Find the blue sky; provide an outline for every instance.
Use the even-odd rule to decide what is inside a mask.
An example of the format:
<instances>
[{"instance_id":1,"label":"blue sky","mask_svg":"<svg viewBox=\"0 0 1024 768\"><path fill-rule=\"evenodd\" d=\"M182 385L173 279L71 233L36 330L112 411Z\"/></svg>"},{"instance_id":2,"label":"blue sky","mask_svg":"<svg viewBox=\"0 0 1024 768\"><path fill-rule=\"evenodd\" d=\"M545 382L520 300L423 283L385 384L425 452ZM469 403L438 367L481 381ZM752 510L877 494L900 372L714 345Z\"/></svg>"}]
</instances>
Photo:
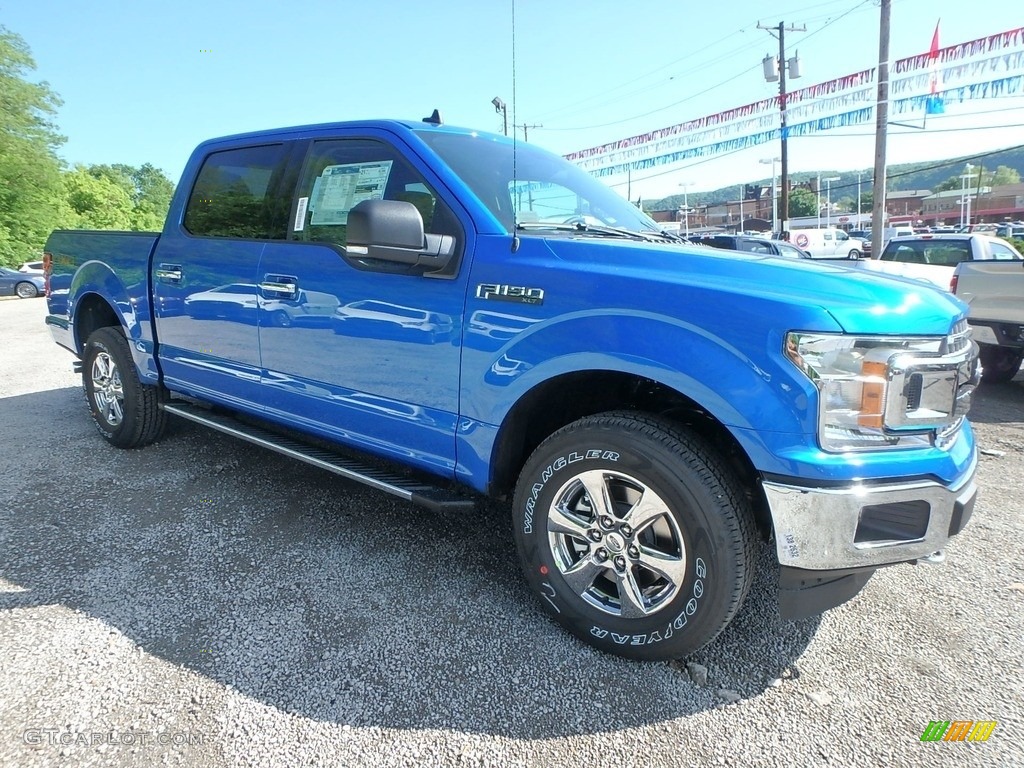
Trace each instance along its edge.
<instances>
[{"instance_id":1,"label":"blue sky","mask_svg":"<svg viewBox=\"0 0 1024 768\"><path fill-rule=\"evenodd\" d=\"M89 0L0 0L0 23L26 40L37 63L35 79L46 80L64 101L56 122L68 140L60 152L69 163L154 163L176 181L194 145L206 138L260 128L377 117L421 118L437 107L447 123L501 132L501 119L490 102L497 95L509 104L509 123L530 125L529 140L563 154L771 97L778 87L764 82L759 61L778 44L757 22L806 24L806 32L787 35L787 53L799 53L804 76L792 86L809 85L876 65L880 9L870 0L779 0L770 7L762 1L695 2L515 0L515 77L513 73L512 0L376 0L308 0L301 4L266 0ZM1024 97L959 104L923 131L895 128L889 142L889 163L926 160L1024 143ZM1024 25L1024 7L1007 1L892 0L892 59L926 52L939 17L943 47ZM778 151L776 147L757 147L724 157L637 173L632 180L631 197L672 194L686 181L691 192L765 178L770 172L757 161ZM870 168L873 161L872 125L789 142L791 171ZM993 124L1017 127L992 131Z\"/></svg>"}]
</instances>

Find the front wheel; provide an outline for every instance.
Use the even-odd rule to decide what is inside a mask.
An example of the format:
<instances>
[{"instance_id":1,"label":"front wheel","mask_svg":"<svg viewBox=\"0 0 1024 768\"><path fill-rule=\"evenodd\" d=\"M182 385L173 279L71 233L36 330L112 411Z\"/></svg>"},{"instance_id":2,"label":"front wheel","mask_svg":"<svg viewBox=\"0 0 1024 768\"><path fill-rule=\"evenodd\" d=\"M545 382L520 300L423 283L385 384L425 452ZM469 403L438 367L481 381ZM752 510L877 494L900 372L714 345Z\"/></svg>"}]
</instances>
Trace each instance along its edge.
<instances>
[{"instance_id":1,"label":"front wheel","mask_svg":"<svg viewBox=\"0 0 1024 768\"><path fill-rule=\"evenodd\" d=\"M582 419L565 427L544 441L526 463L517 485L514 507L515 536L525 574L545 610L578 638L602 650L639 660L663 660L688 656L714 639L734 617L750 588L756 536L751 509L727 466L698 438L666 421L634 413L610 413Z\"/></svg>"},{"instance_id":2,"label":"front wheel","mask_svg":"<svg viewBox=\"0 0 1024 768\"><path fill-rule=\"evenodd\" d=\"M29 298L33 298L39 295L39 292L36 286L30 282L19 282L16 287L16 293L18 297L24 299Z\"/></svg>"},{"instance_id":3,"label":"front wheel","mask_svg":"<svg viewBox=\"0 0 1024 768\"><path fill-rule=\"evenodd\" d=\"M848 254L848 259L855 260L861 258L861 252L856 249L851 249Z\"/></svg>"},{"instance_id":4,"label":"front wheel","mask_svg":"<svg viewBox=\"0 0 1024 768\"><path fill-rule=\"evenodd\" d=\"M987 383L1003 383L1011 381L1019 370L1024 359L1024 349L1005 347L991 346L985 345L980 348L980 358L983 370L982 380Z\"/></svg>"},{"instance_id":5,"label":"front wheel","mask_svg":"<svg viewBox=\"0 0 1024 768\"><path fill-rule=\"evenodd\" d=\"M83 355L83 383L93 419L102 436L113 445L123 448L142 447L160 438L166 428L166 414L161 406L164 394L161 388L143 384L139 379L125 338L118 327L103 327L92 333L87 341Z\"/></svg>"}]
</instances>

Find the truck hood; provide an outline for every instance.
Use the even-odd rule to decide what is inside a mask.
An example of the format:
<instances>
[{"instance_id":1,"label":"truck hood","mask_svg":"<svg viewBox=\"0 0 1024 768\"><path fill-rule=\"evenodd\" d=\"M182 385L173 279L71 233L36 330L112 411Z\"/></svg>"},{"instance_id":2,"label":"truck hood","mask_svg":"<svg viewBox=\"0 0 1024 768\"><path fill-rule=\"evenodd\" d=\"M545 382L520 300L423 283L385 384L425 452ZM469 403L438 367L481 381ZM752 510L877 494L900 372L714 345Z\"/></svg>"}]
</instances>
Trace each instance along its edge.
<instances>
[{"instance_id":1,"label":"truck hood","mask_svg":"<svg viewBox=\"0 0 1024 768\"><path fill-rule=\"evenodd\" d=\"M670 283L735 295L740 302L743 296L829 315L845 333L884 334L947 335L954 321L966 315L966 306L956 297L924 283L866 271L837 262L831 263L766 256L702 247L586 238L549 238L545 241L552 254L560 260L578 265L583 269L660 283Z\"/></svg>"}]
</instances>

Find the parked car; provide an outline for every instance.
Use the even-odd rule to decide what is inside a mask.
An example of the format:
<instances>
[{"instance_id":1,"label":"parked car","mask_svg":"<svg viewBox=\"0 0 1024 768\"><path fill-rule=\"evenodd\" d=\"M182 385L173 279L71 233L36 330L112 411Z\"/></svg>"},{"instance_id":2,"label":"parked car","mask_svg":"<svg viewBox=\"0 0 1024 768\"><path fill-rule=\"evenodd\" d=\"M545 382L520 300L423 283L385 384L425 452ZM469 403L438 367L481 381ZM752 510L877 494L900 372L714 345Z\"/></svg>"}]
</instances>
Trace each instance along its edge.
<instances>
[{"instance_id":1,"label":"parked car","mask_svg":"<svg viewBox=\"0 0 1024 768\"><path fill-rule=\"evenodd\" d=\"M939 235L917 235L892 238L878 259L866 260L857 265L865 269L929 282L942 290L949 290L956 265L965 261L1010 261L1024 259L1011 245L1000 239L988 235L963 233Z\"/></svg>"},{"instance_id":2,"label":"parked car","mask_svg":"<svg viewBox=\"0 0 1024 768\"><path fill-rule=\"evenodd\" d=\"M18 271L23 273L43 275L44 273L43 261L32 261L24 263L20 266Z\"/></svg>"},{"instance_id":3,"label":"parked car","mask_svg":"<svg viewBox=\"0 0 1024 768\"><path fill-rule=\"evenodd\" d=\"M1006 239L1024 239L1024 226L1008 225L1002 225L995 232L996 236Z\"/></svg>"},{"instance_id":4,"label":"parked car","mask_svg":"<svg viewBox=\"0 0 1024 768\"><path fill-rule=\"evenodd\" d=\"M699 244L707 245L715 248L768 255L775 255L793 258L811 258L809 253L787 242L745 235L716 235L696 240Z\"/></svg>"},{"instance_id":5,"label":"parked car","mask_svg":"<svg viewBox=\"0 0 1024 768\"><path fill-rule=\"evenodd\" d=\"M859 259L865 252L863 241L849 237L846 231L832 227L795 230L790 234L790 242L802 250L806 251L814 258L840 258Z\"/></svg>"},{"instance_id":6,"label":"parked car","mask_svg":"<svg viewBox=\"0 0 1024 768\"><path fill-rule=\"evenodd\" d=\"M11 296L15 295L21 298L32 298L44 294L44 277L40 275L25 273L6 267L0 267L0 296Z\"/></svg>"}]
</instances>

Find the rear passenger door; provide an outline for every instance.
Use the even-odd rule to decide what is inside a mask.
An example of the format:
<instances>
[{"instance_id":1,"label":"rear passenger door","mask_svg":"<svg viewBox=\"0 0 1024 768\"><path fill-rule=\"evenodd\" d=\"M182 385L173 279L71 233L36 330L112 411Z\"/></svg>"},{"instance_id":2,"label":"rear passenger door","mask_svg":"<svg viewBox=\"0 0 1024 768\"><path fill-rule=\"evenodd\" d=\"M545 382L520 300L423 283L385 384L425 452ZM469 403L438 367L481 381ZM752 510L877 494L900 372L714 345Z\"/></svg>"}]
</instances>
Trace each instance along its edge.
<instances>
[{"instance_id":1,"label":"rear passenger door","mask_svg":"<svg viewBox=\"0 0 1024 768\"><path fill-rule=\"evenodd\" d=\"M344 134L310 142L292 205L287 242L268 242L259 264L258 278L264 285L281 287L277 296L266 295L268 311L260 314L259 325L263 369L263 396L268 415L301 425L326 437L415 463L436 472L449 475L454 467L462 325L468 269L456 267L444 276L425 274L422 268L374 261L347 253L346 242L348 211L362 200L376 198L404 201L416 206L428 233L452 235L456 240L457 258L470 250L472 232L460 221L457 203L445 194L426 166L388 133L370 130L362 134Z\"/></svg>"},{"instance_id":2,"label":"rear passenger door","mask_svg":"<svg viewBox=\"0 0 1024 768\"><path fill-rule=\"evenodd\" d=\"M287 183L289 144L278 142L213 151L203 160L180 222L166 227L155 251L152 281L159 353L165 381L174 389L249 410L261 410L260 399L261 364L257 322L259 310L258 265L265 243L284 238L294 182Z\"/></svg>"}]
</instances>

